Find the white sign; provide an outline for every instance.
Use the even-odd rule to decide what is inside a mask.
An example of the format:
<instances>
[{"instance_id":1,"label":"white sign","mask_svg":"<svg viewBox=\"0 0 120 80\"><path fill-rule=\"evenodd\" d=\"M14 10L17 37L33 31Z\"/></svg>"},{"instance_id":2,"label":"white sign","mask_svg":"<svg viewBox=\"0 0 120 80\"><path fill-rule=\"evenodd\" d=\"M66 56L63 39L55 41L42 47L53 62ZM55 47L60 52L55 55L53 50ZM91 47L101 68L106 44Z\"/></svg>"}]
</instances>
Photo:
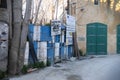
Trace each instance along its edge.
<instances>
[{"instance_id":1,"label":"white sign","mask_svg":"<svg viewBox=\"0 0 120 80\"><path fill-rule=\"evenodd\" d=\"M51 35L57 35L61 34L61 21L57 20L52 20L51 23Z\"/></svg>"},{"instance_id":2,"label":"white sign","mask_svg":"<svg viewBox=\"0 0 120 80\"><path fill-rule=\"evenodd\" d=\"M71 27L75 28L75 24L76 20L75 22L75 17L71 16L72 15L67 15L66 18L66 24Z\"/></svg>"},{"instance_id":3,"label":"white sign","mask_svg":"<svg viewBox=\"0 0 120 80\"><path fill-rule=\"evenodd\" d=\"M71 32L75 32L75 27L69 26L67 24L66 29L67 31Z\"/></svg>"},{"instance_id":4,"label":"white sign","mask_svg":"<svg viewBox=\"0 0 120 80\"><path fill-rule=\"evenodd\" d=\"M66 25L67 23L66 30L66 45L72 45L73 44L72 33L75 32L75 24L76 20L75 22L75 17L68 15L66 17Z\"/></svg>"}]
</instances>

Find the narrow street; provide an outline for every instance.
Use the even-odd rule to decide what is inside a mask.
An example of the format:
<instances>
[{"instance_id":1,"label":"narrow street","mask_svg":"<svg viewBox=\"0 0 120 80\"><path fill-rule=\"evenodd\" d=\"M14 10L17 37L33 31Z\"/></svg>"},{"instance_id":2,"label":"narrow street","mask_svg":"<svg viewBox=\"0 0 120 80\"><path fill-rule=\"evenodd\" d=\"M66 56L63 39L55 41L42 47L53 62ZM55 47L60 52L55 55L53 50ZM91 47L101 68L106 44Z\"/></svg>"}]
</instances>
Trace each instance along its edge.
<instances>
[{"instance_id":1,"label":"narrow street","mask_svg":"<svg viewBox=\"0 0 120 80\"><path fill-rule=\"evenodd\" d=\"M70 61L64 62L59 64L58 63L56 67L49 67L42 70L38 71L22 76L10 79L11 80L120 80L120 55L109 55L105 56L97 56L94 58L86 58L82 60Z\"/></svg>"}]
</instances>

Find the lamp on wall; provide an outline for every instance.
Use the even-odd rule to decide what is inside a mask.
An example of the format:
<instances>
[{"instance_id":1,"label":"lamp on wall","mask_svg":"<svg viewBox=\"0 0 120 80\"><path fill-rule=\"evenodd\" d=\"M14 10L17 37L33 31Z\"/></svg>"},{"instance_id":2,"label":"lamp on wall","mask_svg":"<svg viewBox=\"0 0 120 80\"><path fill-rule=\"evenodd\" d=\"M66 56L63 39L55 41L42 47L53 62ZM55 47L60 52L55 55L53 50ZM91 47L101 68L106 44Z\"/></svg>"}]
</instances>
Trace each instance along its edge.
<instances>
[{"instance_id":1,"label":"lamp on wall","mask_svg":"<svg viewBox=\"0 0 120 80\"><path fill-rule=\"evenodd\" d=\"M97 5L98 5L99 1L100 0L94 0L94 4Z\"/></svg>"}]
</instances>

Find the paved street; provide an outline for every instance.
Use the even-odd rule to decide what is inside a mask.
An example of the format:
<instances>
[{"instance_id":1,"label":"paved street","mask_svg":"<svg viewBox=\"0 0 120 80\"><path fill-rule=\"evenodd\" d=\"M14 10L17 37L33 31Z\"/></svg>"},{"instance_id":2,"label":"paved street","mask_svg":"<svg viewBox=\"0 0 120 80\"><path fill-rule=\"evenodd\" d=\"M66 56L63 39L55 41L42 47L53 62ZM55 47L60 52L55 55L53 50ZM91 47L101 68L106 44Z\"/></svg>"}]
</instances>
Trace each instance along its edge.
<instances>
[{"instance_id":1,"label":"paved street","mask_svg":"<svg viewBox=\"0 0 120 80\"><path fill-rule=\"evenodd\" d=\"M87 58L82 60L72 61L64 62L56 65L60 65L59 66L55 67L49 67L42 70L38 71L22 76L10 79L11 80L120 80L120 55L114 55L110 56L97 56L94 58Z\"/></svg>"}]
</instances>

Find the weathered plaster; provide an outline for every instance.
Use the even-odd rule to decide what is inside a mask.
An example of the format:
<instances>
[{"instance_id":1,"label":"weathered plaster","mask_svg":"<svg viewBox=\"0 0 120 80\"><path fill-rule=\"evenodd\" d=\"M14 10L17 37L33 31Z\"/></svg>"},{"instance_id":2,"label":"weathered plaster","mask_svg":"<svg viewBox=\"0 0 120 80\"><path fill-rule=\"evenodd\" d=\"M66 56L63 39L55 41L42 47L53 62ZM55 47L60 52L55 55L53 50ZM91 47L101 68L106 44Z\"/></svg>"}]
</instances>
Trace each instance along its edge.
<instances>
[{"instance_id":1,"label":"weathered plaster","mask_svg":"<svg viewBox=\"0 0 120 80\"><path fill-rule=\"evenodd\" d=\"M94 5L93 1L92 3L91 0L77 0L76 5L76 24L77 22L76 27L77 35L79 47L85 54L86 52L86 30L87 24L92 23L98 22L101 23L106 24L108 29L107 34L108 35L107 38L107 50L108 54L115 54L116 52L116 47L117 49L116 44L117 46L116 37L116 27L119 23L120 25L120 16L119 12L115 11L114 8L112 10L110 7L109 8L107 3L99 3L99 5Z\"/></svg>"}]
</instances>

